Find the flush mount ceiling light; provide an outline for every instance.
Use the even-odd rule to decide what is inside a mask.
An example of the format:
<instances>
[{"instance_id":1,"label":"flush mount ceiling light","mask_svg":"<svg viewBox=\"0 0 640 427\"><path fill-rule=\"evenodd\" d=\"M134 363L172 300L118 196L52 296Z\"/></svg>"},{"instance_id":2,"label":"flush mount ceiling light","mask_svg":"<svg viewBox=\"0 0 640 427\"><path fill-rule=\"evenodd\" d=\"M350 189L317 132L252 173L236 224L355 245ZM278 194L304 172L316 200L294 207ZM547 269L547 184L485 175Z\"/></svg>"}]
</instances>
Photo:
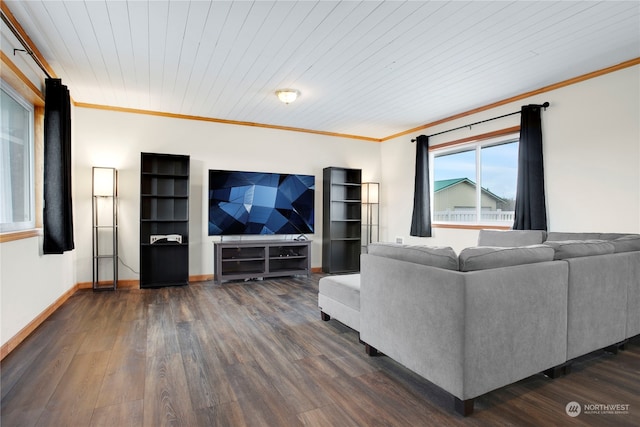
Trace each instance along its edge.
<instances>
[{"instance_id":1,"label":"flush mount ceiling light","mask_svg":"<svg viewBox=\"0 0 640 427\"><path fill-rule=\"evenodd\" d=\"M297 90L293 89L280 89L275 92L279 99L286 104L288 104L294 102L300 94L301 93Z\"/></svg>"}]
</instances>

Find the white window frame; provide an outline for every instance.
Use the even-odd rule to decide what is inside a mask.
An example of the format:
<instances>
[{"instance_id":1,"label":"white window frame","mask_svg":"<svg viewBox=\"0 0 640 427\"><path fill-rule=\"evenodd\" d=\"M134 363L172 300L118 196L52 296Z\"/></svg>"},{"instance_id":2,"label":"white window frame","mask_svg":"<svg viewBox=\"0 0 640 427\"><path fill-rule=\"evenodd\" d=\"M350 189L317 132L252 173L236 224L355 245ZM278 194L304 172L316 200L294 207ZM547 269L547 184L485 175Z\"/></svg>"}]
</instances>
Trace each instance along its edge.
<instances>
[{"instance_id":1,"label":"white window frame","mask_svg":"<svg viewBox=\"0 0 640 427\"><path fill-rule=\"evenodd\" d=\"M28 140L26 146L28 150L29 163L28 165L29 169L28 173L29 177L28 191L29 195L29 217L28 221L0 223L0 233L4 233L34 229L36 221L35 208L35 185L34 162L34 105L29 102L6 82L0 79L0 86L2 90L29 112ZM5 191L5 186L10 185L3 177L0 177L0 191ZM3 174L10 169L0 165ZM3 143L0 149L6 149ZM9 156L4 156L5 160Z\"/></svg>"},{"instance_id":2,"label":"white window frame","mask_svg":"<svg viewBox=\"0 0 640 427\"><path fill-rule=\"evenodd\" d=\"M435 158L440 156L453 154L466 151L475 151L475 176L476 188L475 213L476 221L441 221L431 220L434 226L470 227L475 228L480 227L487 227L510 228L513 224L513 220L501 221L482 221L482 206L481 202L482 196L482 187L481 170L482 160L481 153L483 148L515 142L519 142L519 132L515 132L494 137L457 144L447 145L441 148L435 147L429 151L429 164L432 166L429 168L430 196L431 203L430 204L431 218L435 218Z\"/></svg>"}]
</instances>

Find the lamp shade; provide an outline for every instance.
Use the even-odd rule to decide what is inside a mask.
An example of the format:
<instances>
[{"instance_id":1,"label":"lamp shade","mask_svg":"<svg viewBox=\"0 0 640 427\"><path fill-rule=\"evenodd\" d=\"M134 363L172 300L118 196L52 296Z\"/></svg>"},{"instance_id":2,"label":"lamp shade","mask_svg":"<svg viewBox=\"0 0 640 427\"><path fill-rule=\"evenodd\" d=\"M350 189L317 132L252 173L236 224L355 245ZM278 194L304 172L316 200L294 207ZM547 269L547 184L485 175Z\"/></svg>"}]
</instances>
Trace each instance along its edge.
<instances>
[{"instance_id":1,"label":"lamp shade","mask_svg":"<svg viewBox=\"0 0 640 427\"><path fill-rule=\"evenodd\" d=\"M94 196L117 196L117 171L115 168L107 167L93 167L92 182L92 192Z\"/></svg>"},{"instance_id":2,"label":"lamp shade","mask_svg":"<svg viewBox=\"0 0 640 427\"><path fill-rule=\"evenodd\" d=\"M369 204L375 204L379 203L379 183L373 182L366 182L362 184L362 203Z\"/></svg>"}]
</instances>

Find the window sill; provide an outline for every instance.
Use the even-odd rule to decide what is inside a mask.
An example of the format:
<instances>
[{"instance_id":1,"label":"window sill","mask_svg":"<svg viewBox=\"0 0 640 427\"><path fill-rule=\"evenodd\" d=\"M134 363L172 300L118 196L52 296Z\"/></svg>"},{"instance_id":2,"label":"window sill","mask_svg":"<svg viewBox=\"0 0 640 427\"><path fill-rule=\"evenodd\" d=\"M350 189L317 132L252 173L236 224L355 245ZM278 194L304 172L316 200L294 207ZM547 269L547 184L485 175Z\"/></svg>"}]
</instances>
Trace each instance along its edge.
<instances>
[{"instance_id":1,"label":"window sill","mask_svg":"<svg viewBox=\"0 0 640 427\"><path fill-rule=\"evenodd\" d=\"M31 229L12 232L0 233L0 243L8 242L18 240L24 239L41 236L42 235L42 231L41 227L36 229Z\"/></svg>"},{"instance_id":2,"label":"window sill","mask_svg":"<svg viewBox=\"0 0 640 427\"><path fill-rule=\"evenodd\" d=\"M439 228L460 229L479 230L483 229L506 230L511 230L512 226L505 225L475 224L440 224L432 223L432 228Z\"/></svg>"}]
</instances>

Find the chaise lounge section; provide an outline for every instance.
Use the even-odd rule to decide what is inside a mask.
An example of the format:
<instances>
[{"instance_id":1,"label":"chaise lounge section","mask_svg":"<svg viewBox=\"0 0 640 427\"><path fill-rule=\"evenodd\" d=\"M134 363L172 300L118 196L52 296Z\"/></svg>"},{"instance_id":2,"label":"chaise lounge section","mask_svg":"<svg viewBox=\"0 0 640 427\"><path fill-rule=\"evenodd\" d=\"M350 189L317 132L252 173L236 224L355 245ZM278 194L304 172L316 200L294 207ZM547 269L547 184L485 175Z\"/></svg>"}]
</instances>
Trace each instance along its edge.
<instances>
[{"instance_id":1,"label":"chaise lounge section","mask_svg":"<svg viewBox=\"0 0 640 427\"><path fill-rule=\"evenodd\" d=\"M329 276L321 278L319 282L318 305L321 311L321 319L328 322L332 317L349 327L357 331L360 329L360 274L346 274L342 275Z\"/></svg>"}]
</instances>

